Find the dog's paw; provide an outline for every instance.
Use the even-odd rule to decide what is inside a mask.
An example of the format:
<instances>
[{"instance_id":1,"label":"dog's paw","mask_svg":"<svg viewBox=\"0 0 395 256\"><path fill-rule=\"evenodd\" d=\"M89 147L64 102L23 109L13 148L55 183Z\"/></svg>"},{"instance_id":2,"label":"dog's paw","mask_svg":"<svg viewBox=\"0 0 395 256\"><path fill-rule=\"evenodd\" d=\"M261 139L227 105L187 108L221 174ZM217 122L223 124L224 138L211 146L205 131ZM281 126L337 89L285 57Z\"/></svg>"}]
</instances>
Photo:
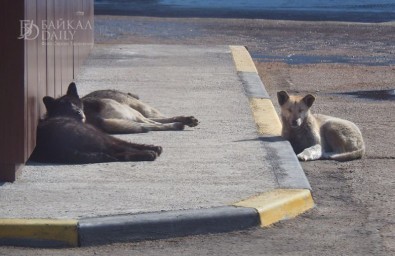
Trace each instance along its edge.
<instances>
[{"instance_id":1,"label":"dog's paw","mask_svg":"<svg viewBox=\"0 0 395 256\"><path fill-rule=\"evenodd\" d=\"M190 127L194 127L198 125L199 123L198 119L196 119L196 118L192 116L187 116L189 117L185 117L185 121L184 124Z\"/></svg>"},{"instance_id":2,"label":"dog's paw","mask_svg":"<svg viewBox=\"0 0 395 256\"><path fill-rule=\"evenodd\" d=\"M178 117L174 117L174 122L180 122L187 126L192 127L194 127L198 125L199 123L198 119L197 119L193 116L176 116Z\"/></svg>"},{"instance_id":3,"label":"dog's paw","mask_svg":"<svg viewBox=\"0 0 395 256\"><path fill-rule=\"evenodd\" d=\"M148 154L147 159L149 161L153 161L157 158L159 154L155 151L147 151L147 156Z\"/></svg>"},{"instance_id":4,"label":"dog's paw","mask_svg":"<svg viewBox=\"0 0 395 256\"><path fill-rule=\"evenodd\" d=\"M158 157L159 156L160 156L163 151L163 148L161 146L149 145L143 145L145 146L141 149L145 151L143 152L148 151L152 151L156 153Z\"/></svg>"},{"instance_id":5,"label":"dog's paw","mask_svg":"<svg viewBox=\"0 0 395 256\"><path fill-rule=\"evenodd\" d=\"M302 152L303 153L298 154L297 157L300 161L307 161L311 160L310 157Z\"/></svg>"},{"instance_id":6,"label":"dog's paw","mask_svg":"<svg viewBox=\"0 0 395 256\"><path fill-rule=\"evenodd\" d=\"M151 146L153 147L149 150L151 150L157 153L157 156L160 156L163 151L163 148L160 146Z\"/></svg>"},{"instance_id":7,"label":"dog's paw","mask_svg":"<svg viewBox=\"0 0 395 256\"><path fill-rule=\"evenodd\" d=\"M149 150L147 150L143 152L140 157L139 161L153 161L157 158L158 154L157 152Z\"/></svg>"},{"instance_id":8,"label":"dog's paw","mask_svg":"<svg viewBox=\"0 0 395 256\"><path fill-rule=\"evenodd\" d=\"M307 148L297 155L298 159L302 161L310 161L317 160L321 159L322 155L322 148L320 144L318 144L311 147Z\"/></svg>"},{"instance_id":9,"label":"dog's paw","mask_svg":"<svg viewBox=\"0 0 395 256\"><path fill-rule=\"evenodd\" d=\"M317 160L322 158L318 155L315 155L315 152L303 152L297 155L297 156L300 161L312 161Z\"/></svg>"}]
</instances>

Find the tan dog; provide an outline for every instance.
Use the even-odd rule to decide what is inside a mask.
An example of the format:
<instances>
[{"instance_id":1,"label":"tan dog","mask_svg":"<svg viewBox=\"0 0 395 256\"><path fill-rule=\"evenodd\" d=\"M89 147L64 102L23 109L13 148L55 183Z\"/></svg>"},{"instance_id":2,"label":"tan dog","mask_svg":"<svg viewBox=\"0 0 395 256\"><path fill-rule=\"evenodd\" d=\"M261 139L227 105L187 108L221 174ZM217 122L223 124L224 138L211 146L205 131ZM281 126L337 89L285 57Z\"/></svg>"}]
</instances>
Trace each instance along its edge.
<instances>
[{"instance_id":1,"label":"tan dog","mask_svg":"<svg viewBox=\"0 0 395 256\"><path fill-rule=\"evenodd\" d=\"M281 106L281 117L283 125L282 130L282 135L285 139L289 140L299 160L305 161L323 159L331 159L339 161L347 161L361 158L365 152L365 148L361 132L355 124L349 121L329 116L311 113L310 109L316 98L310 94L303 97L299 96L291 95L284 91L277 92L279 105Z\"/></svg>"},{"instance_id":2,"label":"tan dog","mask_svg":"<svg viewBox=\"0 0 395 256\"><path fill-rule=\"evenodd\" d=\"M152 131L183 130L185 125L192 127L198 126L198 120L192 116L186 116L166 117L154 108L143 102L135 95L114 90L98 90L90 93L82 98L84 108L84 112L86 116L87 122L107 133L113 134L130 133L138 133Z\"/></svg>"}]
</instances>

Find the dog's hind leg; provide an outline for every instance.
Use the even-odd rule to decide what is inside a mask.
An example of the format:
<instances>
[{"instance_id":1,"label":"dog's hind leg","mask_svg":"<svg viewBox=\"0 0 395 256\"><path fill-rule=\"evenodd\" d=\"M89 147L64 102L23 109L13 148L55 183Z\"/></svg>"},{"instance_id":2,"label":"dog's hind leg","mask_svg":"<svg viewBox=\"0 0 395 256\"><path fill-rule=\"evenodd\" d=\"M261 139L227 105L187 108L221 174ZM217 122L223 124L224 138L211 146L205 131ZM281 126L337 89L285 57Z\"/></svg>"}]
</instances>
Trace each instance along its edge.
<instances>
[{"instance_id":1,"label":"dog's hind leg","mask_svg":"<svg viewBox=\"0 0 395 256\"><path fill-rule=\"evenodd\" d=\"M126 104L132 109L138 112L144 117L147 119L164 124L171 123L183 123L183 124L188 126L193 127L197 126L199 122L198 121L195 117L191 116L184 116L168 117L162 114L160 111L153 107L141 101L134 98L129 97L126 99L122 99L122 103Z\"/></svg>"},{"instance_id":2,"label":"dog's hind leg","mask_svg":"<svg viewBox=\"0 0 395 256\"><path fill-rule=\"evenodd\" d=\"M98 127L105 132L111 134L123 134L140 133L144 133L150 131L167 131L174 130L172 131L180 130L184 130L184 124L176 122L176 123L163 124L147 119L141 122L138 122L130 120L111 118L107 118L105 119L101 119L98 123Z\"/></svg>"},{"instance_id":3,"label":"dog's hind leg","mask_svg":"<svg viewBox=\"0 0 395 256\"><path fill-rule=\"evenodd\" d=\"M138 122L142 127L146 128L151 131L159 131L178 130L183 130L185 127L184 123L178 122L164 123L158 122L154 120L147 118L141 115L139 116L136 115L135 120L135 122Z\"/></svg>"},{"instance_id":4,"label":"dog's hind leg","mask_svg":"<svg viewBox=\"0 0 395 256\"><path fill-rule=\"evenodd\" d=\"M129 106L131 108L138 111L141 115L150 120L160 123L164 124L173 123L182 123L190 127L194 127L198 125L198 120L193 116L182 116L168 117L164 115L158 110L153 107L138 100L133 99L135 100L128 100L127 103Z\"/></svg>"},{"instance_id":5,"label":"dog's hind leg","mask_svg":"<svg viewBox=\"0 0 395 256\"><path fill-rule=\"evenodd\" d=\"M171 131L184 130L185 127L183 123L179 122L176 122L172 123L139 123L142 127L149 130L150 131Z\"/></svg>"},{"instance_id":6,"label":"dog's hind leg","mask_svg":"<svg viewBox=\"0 0 395 256\"><path fill-rule=\"evenodd\" d=\"M166 117L160 118L148 118L151 120L161 123L170 123L179 122L190 127L194 127L198 125L199 122L195 117L191 116L175 116L177 117L173 117L167 118Z\"/></svg>"},{"instance_id":7,"label":"dog's hind leg","mask_svg":"<svg viewBox=\"0 0 395 256\"><path fill-rule=\"evenodd\" d=\"M157 156L161 155L161 154L163 150L161 146L152 145L135 143L126 141L113 137L113 140L116 141L115 145L117 145L113 148L116 152L120 153L127 152L132 153L136 153L142 151L151 151L156 152Z\"/></svg>"},{"instance_id":8,"label":"dog's hind leg","mask_svg":"<svg viewBox=\"0 0 395 256\"><path fill-rule=\"evenodd\" d=\"M121 134L140 133L144 133L149 131L150 130L142 125L144 124L128 120L120 119L113 119L107 118L109 119L101 119L99 123L98 124L99 128L105 132L111 134Z\"/></svg>"}]
</instances>

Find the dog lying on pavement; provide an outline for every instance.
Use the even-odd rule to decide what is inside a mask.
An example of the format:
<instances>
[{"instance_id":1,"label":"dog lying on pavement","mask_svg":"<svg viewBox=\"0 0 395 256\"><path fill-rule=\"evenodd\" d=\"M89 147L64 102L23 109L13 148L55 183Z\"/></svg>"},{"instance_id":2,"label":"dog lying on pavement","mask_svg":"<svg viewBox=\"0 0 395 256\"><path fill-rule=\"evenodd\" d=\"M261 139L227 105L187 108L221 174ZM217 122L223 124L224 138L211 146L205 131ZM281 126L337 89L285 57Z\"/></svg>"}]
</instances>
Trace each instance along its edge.
<instances>
[{"instance_id":1,"label":"dog lying on pavement","mask_svg":"<svg viewBox=\"0 0 395 256\"><path fill-rule=\"evenodd\" d=\"M83 109L83 104L78 94L75 84L71 83L68 88L66 95L56 99L48 96L44 97L43 99L47 112L44 118L40 120L37 129L36 146L29 160L37 162L72 164L80 164L121 161L154 161L162 152L162 147L158 146L133 143L121 140L101 131L89 124L85 123L86 118Z\"/></svg>"},{"instance_id":2,"label":"dog lying on pavement","mask_svg":"<svg viewBox=\"0 0 395 256\"><path fill-rule=\"evenodd\" d=\"M316 98L310 94L303 97L294 95L289 95L284 90L277 93L278 102L281 108L282 130L282 136L290 142L299 160L304 161L323 159L331 159L339 161L347 161L361 158L364 154L365 150L364 142L359 128L352 122L339 118L323 115L310 113L310 109Z\"/></svg>"},{"instance_id":3,"label":"dog lying on pavement","mask_svg":"<svg viewBox=\"0 0 395 256\"><path fill-rule=\"evenodd\" d=\"M198 120L192 116L186 116L166 117L154 108L143 102L135 95L114 90L99 90L88 94L82 98L85 114L88 122L103 131L110 134L137 133L152 131L183 130L186 125L192 127L198 126Z\"/></svg>"}]
</instances>

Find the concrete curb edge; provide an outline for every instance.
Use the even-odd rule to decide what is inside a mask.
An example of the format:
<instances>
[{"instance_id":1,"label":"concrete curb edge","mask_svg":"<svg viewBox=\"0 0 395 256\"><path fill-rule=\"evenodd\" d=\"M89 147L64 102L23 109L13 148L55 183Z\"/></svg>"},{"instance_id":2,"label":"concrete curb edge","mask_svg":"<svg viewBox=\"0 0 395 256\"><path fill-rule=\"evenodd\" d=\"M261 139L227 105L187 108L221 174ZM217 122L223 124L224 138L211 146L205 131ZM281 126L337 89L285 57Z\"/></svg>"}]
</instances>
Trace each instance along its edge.
<instances>
[{"instance_id":1,"label":"concrete curb edge","mask_svg":"<svg viewBox=\"0 0 395 256\"><path fill-rule=\"evenodd\" d=\"M259 77L258 72L252 59L246 47L242 46L230 46L231 51L239 77L243 85L245 93L249 100L251 109L257 128L261 140L268 152L273 155L270 159L276 159L270 163L274 168L274 173L277 179L279 189L306 189L311 190L311 187L299 162L295 155L290 143L281 137L281 133L282 125L271 100L262 82Z\"/></svg>"},{"instance_id":2,"label":"concrete curb edge","mask_svg":"<svg viewBox=\"0 0 395 256\"><path fill-rule=\"evenodd\" d=\"M260 214L262 226L266 226L286 218L294 217L314 207L314 202L311 193L311 187L303 170L289 142L285 140L281 137L281 133L282 125L271 100L260 78L254 63L246 47L238 45L231 45L230 48L239 78L242 82L245 94L249 100L251 109L257 128L258 133L262 142L270 155L270 159L275 159L270 162L273 167L273 171L278 183L278 189L250 199L241 202L234 205L256 208Z\"/></svg>"},{"instance_id":3,"label":"concrete curb edge","mask_svg":"<svg viewBox=\"0 0 395 256\"><path fill-rule=\"evenodd\" d=\"M115 216L82 219L79 224L80 240L81 246L102 244L112 242L118 242L150 240L201 234L227 232L251 228L260 224L258 212L254 208L246 207L224 206L204 209L197 209L147 213L133 215Z\"/></svg>"}]
</instances>

